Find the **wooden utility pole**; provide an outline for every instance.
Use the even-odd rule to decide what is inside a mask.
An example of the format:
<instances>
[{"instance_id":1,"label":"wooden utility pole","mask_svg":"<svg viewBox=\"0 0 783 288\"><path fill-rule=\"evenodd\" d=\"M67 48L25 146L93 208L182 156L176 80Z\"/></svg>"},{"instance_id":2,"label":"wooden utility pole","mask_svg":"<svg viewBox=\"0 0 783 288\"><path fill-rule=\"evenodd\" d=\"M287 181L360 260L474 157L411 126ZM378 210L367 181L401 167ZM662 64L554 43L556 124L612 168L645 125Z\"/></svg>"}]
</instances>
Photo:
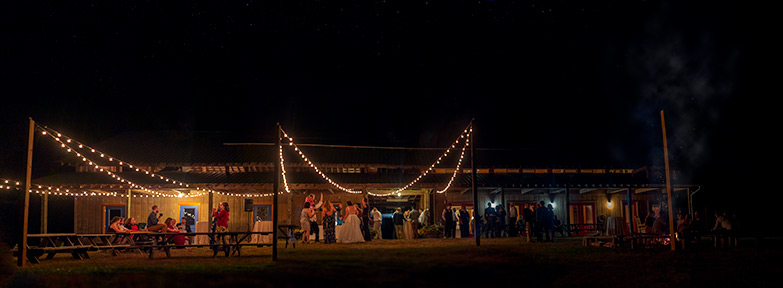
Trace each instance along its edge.
<instances>
[{"instance_id":1,"label":"wooden utility pole","mask_svg":"<svg viewBox=\"0 0 783 288\"><path fill-rule=\"evenodd\" d=\"M470 137L466 140L470 143L471 167L471 177L473 197L474 217L474 233L476 241L476 247L480 246L480 235L475 228L479 227L479 213L480 207L478 203L477 187L476 178L477 171L475 165L475 144L473 140L474 138L473 129L472 125L475 118L471 120L469 127L469 133Z\"/></svg>"},{"instance_id":2,"label":"wooden utility pole","mask_svg":"<svg viewBox=\"0 0 783 288\"><path fill-rule=\"evenodd\" d=\"M667 198L667 205L669 220L670 241L671 247L671 251L675 251L675 243L676 243L674 231L675 231L673 216L672 198L671 179L669 161L666 128L665 123L664 112L662 109L660 112L662 127L663 140L663 144L665 160L665 170Z\"/></svg>"},{"instance_id":3,"label":"wooden utility pole","mask_svg":"<svg viewBox=\"0 0 783 288\"><path fill-rule=\"evenodd\" d=\"M278 196L279 192L280 182L281 169L282 169L280 161L275 160L275 174L273 188L273 223L272 256L272 260L277 262L278 222ZM281 131L280 123L276 123L276 146L279 150L275 153L282 153L281 148ZM278 157L274 157L277 159Z\"/></svg>"},{"instance_id":4,"label":"wooden utility pole","mask_svg":"<svg viewBox=\"0 0 783 288\"><path fill-rule=\"evenodd\" d=\"M23 217L21 240L19 241L17 265L20 267L24 267L27 256L27 240L28 224L29 202L29 197L31 186L31 176L32 164L35 123L33 119L29 117L29 127L28 140L27 155L26 172L24 190Z\"/></svg>"},{"instance_id":5,"label":"wooden utility pole","mask_svg":"<svg viewBox=\"0 0 783 288\"><path fill-rule=\"evenodd\" d=\"M48 220L48 194L44 193L41 197L41 222L40 233L43 234L47 234Z\"/></svg>"}]
</instances>

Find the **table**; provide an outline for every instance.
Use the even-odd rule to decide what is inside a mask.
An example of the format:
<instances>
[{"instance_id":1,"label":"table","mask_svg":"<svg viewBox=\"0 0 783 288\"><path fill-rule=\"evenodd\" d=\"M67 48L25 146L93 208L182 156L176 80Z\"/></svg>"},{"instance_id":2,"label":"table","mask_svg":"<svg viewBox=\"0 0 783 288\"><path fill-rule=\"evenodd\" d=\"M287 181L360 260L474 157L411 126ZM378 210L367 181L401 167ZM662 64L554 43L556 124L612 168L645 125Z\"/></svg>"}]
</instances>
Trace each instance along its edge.
<instances>
[{"instance_id":1,"label":"table","mask_svg":"<svg viewBox=\"0 0 783 288\"><path fill-rule=\"evenodd\" d=\"M278 239L285 239L286 243L285 249L286 248L287 249L289 242L292 243L292 247L295 248L296 238L294 232L294 230L298 228L298 226L292 225L278 225L278 228L281 233L278 237Z\"/></svg>"},{"instance_id":2,"label":"table","mask_svg":"<svg viewBox=\"0 0 783 288\"><path fill-rule=\"evenodd\" d=\"M199 233L203 233L210 232L209 229L209 222L207 221L200 221L196 223L195 231L193 232ZM207 235L203 234L199 234L195 236L194 235L193 244L209 244L209 238Z\"/></svg>"},{"instance_id":3,"label":"table","mask_svg":"<svg viewBox=\"0 0 783 288\"><path fill-rule=\"evenodd\" d=\"M40 238L38 246L30 246L28 243L27 251L28 249L27 257L30 262L35 264L40 263L39 257L46 253L47 255L46 259L48 260L53 258L58 253L70 253L74 259L89 259L88 250L92 249L93 245L87 245L83 244L77 234L72 234L28 234L27 238Z\"/></svg>"},{"instance_id":4,"label":"table","mask_svg":"<svg viewBox=\"0 0 783 288\"><path fill-rule=\"evenodd\" d=\"M273 229L272 221L256 221L253 228L253 232L267 232L272 233ZM266 235L257 234L252 235L251 243L272 243L272 239L273 235L271 234Z\"/></svg>"}]
</instances>

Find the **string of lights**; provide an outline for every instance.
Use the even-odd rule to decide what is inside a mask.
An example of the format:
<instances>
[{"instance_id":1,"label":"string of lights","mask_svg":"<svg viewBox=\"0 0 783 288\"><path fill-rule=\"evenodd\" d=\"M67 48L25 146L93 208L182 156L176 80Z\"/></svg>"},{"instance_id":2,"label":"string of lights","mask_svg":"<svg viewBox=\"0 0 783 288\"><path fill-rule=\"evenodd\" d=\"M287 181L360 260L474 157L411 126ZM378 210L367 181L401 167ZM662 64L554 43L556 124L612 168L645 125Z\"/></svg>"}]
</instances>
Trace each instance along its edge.
<instances>
[{"instance_id":1,"label":"string of lights","mask_svg":"<svg viewBox=\"0 0 783 288\"><path fill-rule=\"evenodd\" d=\"M460 143L461 139L466 139L461 155L454 173L452 176L445 189L437 192L439 193L443 193L451 186L461 165L465 149L468 145L470 132L472 134L472 124L465 129L449 148L442 154L419 176L409 183L400 188L389 193L380 194L376 193L368 192L369 195L381 197L388 196L395 194L400 195L401 192L413 186L424 177L428 175L441 161L445 157ZM357 191L346 188L334 181L319 169L302 151L295 143L291 137L281 128L284 137L288 142L288 146L292 146L295 151L299 154L303 161L307 163L311 168L330 184L343 191L354 194L359 194L363 191ZM282 156L282 146L280 152L281 164L284 168L284 162ZM285 172L283 172L283 178L286 182ZM286 184L286 191L288 192L287 182Z\"/></svg>"},{"instance_id":2,"label":"string of lights","mask_svg":"<svg viewBox=\"0 0 783 288\"><path fill-rule=\"evenodd\" d=\"M440 194L444 193L449 189L453 182L456 177L457 174L461 169L462 162L464 158L464 154L466 149L470 144L470 136L472 132L472 127L470 127L469 130L468 134L466 136L466 140L465 144L462 149L458 162L458 163L450 179L446 186L443 190L435 191Z\"/></svg>"},{"instance_id":3,"label":"string of lights","mask_svg":"<svg viewBox=\"0 0 783 288\"><path fill-rule=\"evenodd\" d=\"M82 197L93 196L104 196L127 197L129 196L125 193L109 192L100 192L90 191L72 192L71 189L55 187L46 185L32 184L31 185L30 193L64 196ZM9 190L13 188L16 190L23 190L22 184L18 181L2 178L0 180L5 185L0 185L0 190L4 189ZM156 197L158 196L146 195L132 195L132 197Z\"/></svg>"},{"instance_id":4,"label":"string of lights","mask_svg":"<svg viewBox=\"0 0 783 288\"><path fill-rule=\"evenodd\" d=\"M191 184L171 179L166 177L133 165L129 162L118 159L85 144L72 139L53 129L48 127L36 124L37 128L41 129L43 135L48 135L56 141L60 143L61 148L65 149L69 153L75 153L77 157L81 157L83 162L87 162L90 166L94 165L100 172L106 172L122 183L133 183L107 170L105 171L99 165L95 165L93 161L89 160L84 154L77 152L75 148L66 143L73 143L78 144L78 148L100 156L102 158L106 159L111 162L116 162L121 166L127 167L133 169L138 172L143 172L147 175L158 178L179 186L190 187ZM181 193L175 194L164 194L141 186L134 183L135 187L154 194L152 197L198 197L210 192L221 195L239 197L265 197L272 196L272 193L262 194L240 194L230 193L203 188L197 186L193 187L200 192L193 194L194 193L186 194ZM64 143L61 138L66 138Z\"/></svg>"},{"instance_id":5,"label":"string of lights","mask_svg":"<svg viewBox=\"0 0 783 288\"><path fill-rule=\"evenodd\" d=\"M321 171L298 147L294 142L292 137L289 137L287 133L281 128L280 128L283 133L284 138L288 140L288 145L293 147L296 152L298 152L303 161L307 163L310 167L324 179L329 183L338 189L352 194L361 194L363 191L357 191L346 188L334 181ZM281 161L281 165L283 164L282 155L282 144L280 148ZM285 173L283 173L284 178L285 180Z\"/></svg>"}]
</instances>

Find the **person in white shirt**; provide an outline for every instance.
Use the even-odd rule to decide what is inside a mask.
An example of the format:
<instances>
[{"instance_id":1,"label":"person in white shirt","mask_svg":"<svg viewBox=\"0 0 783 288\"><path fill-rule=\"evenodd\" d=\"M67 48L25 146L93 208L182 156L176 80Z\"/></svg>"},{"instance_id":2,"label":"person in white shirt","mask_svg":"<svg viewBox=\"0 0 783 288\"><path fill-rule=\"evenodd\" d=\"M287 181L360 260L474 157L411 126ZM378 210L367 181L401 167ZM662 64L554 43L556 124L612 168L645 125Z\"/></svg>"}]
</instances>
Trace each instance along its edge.
<instances>
[{"instance_id":1,"label":"person in white shirt","mask_svg":"<svg viewBox=\"0 0 783 288\"><path fill-rule=\"evenodd\" d=\"M382 215L380 211L375 207L374 207L371 212L373 219L373 230L376 231L375 239L382 239L381 230L382 219Z\"/></svg>"}]
</instances>

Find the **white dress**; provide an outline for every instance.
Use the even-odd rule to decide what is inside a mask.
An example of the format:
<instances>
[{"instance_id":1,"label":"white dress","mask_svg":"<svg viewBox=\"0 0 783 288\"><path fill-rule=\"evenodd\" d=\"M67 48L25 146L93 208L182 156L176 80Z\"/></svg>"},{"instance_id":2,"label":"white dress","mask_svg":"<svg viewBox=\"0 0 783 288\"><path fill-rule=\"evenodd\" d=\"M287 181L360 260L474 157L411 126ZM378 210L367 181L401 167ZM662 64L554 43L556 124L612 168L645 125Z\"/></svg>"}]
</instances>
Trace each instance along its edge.
<instances>
[{"instance_id":1,"label":"white dress","mask_svg":"<svg viewBox=\"0 0 783 288\"><path fill-rule=\"evenodd\" d=\"M364 238L361 232L360 225L360 220L357 215L352 213L346 217L339 232L336 236L337 240L337 243L360 243L365 242Z\"/></svg>"}]
</instances>

